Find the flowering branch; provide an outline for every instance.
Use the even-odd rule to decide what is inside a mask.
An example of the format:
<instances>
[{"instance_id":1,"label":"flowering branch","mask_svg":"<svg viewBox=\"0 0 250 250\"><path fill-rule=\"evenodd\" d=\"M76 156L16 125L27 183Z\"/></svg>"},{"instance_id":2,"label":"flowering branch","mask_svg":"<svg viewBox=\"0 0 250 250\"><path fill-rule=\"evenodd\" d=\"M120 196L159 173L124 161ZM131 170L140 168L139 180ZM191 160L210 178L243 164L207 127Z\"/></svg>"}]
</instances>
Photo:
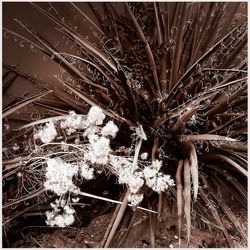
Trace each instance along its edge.
<instances>
[{"instance_id":1,"label":"flowering branch","mask_svg":"<svg viewBox=\"0 0 250 250\"><path fill-rule=\"evenodd\" d=\"M123 205L121 207L109 236L112 238L112 234L116 231L116 226L118 226L127 205L137 207L143 199L143 194L139 192L144 183L158 193L164 192L170 186L174 185L174 181L169 176L159 172L162 165L161 161L153 159L152 163L146 160L147 156L146 152L141 154L140 167L138 161L142 142L147 138L142 126L139 123L135 131L137 138L133 160L130 157L118 156L115 151L110 148L110 142L117 134L118 128L112 120L103 125L106 116L99 107L93 106L89 111L88 116L78 115L71 110L68 116L64 116L57 119L52 119L43 127L34 134L35 142L40 141L43 143L38 149L46 149L53 150L53 154L49 153L42 158L45 159L46 169L44 186L46 190L54 193L60 197L53 203L51 203L53 210L46 213L47 218L46 223L49 225L63 227L71 225L74 221L74 216L75 210L71 207L70 198L66 197L83 195ZM98 166L106 169L117 176L119 184L127 184L128 190L122 202L96 196L82 192L73 181L75 177L79 176L86 180L94 179L95 173L95 167ZM67 139L67 136L76 135L74 144L60 140L62 138L61 131ZM60 152L65 151L63 157L58 154L58 150ZM155 212L140 207L138 208L151 212ZM72 155L67 158L67 153ZM70 149L77 149L72 151Z\"/></svg>"}]
</instances>

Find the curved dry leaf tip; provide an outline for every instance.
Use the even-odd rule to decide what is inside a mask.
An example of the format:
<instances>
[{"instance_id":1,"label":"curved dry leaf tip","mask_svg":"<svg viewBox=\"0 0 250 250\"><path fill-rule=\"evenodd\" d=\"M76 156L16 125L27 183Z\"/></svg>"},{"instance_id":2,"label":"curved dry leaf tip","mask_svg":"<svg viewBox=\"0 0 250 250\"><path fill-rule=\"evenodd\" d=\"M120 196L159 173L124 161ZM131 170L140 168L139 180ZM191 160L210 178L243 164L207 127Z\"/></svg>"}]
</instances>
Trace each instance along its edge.
<instances>
[{"instance_id":1,"label":"curved dry leaf tip","mask_svg":"<svg viewBox=\"0 0 250 250\"><path fill-rule=\"evenodd\" d=\"M179 240L179 247L181 244L181 231L182 225L183 207L183 197L182 190L183 192L183 187L181 179L181 176L183 168L183 160L180 160L178 164L178 165L176 173L176 177L177 195L177 206L178 222Z\"/></svg>"},{"instance_id":2,"label":"curved dry leaf tip","mask_svg":"<svg viewBox=\"0 0 250 250\"><path fill-rule=\"evenodd\" d=\"M193 195L194 201L196 201L198 193L198 162L197 155L195 147L193 143L190 143L190 159L189 157L190 163L190 167L192 179L193 187L194 194Z\"/></svg>"},{"instance_id":3,"label":"curved dry leaf tip","mask_svg":"<svg viewBox=\"0 0 250 250\"><path fill-rule=\"evenodd\" d=\"M190 173L190 163L188 159L185 159L184 162L184 187L183 191L184 205L184 212L186 220L187 228L187 236L188 244L189 244L191 236L191 192Z\"/></svg>"}]
</instances>

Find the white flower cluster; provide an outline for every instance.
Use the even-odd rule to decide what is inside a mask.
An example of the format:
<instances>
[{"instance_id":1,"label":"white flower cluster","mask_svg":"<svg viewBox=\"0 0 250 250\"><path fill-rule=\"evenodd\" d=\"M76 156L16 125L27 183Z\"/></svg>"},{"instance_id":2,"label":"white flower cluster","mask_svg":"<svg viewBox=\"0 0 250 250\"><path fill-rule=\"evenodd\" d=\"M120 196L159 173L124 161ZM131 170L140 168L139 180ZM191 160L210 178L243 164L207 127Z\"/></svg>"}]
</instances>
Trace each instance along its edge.
<instances>
[{"instance_id":1,"label":"white flower cluster","mask_svg":"<svg viewBox=\"0 0 250 250\"><path fill-rule=\"evenodd\" d=\"M48 211L45 213L47 218L46 223L48 225L54 227L52 226L64 227L72 225L74 222L74 216L75 210L67 205L65 200L61 200L56 199L55 203L52 203L50 204L53 209L52 211Z\"/></svg>"},{"instance_id":2,"label":"white flower cluster","mask_svg":"<svg viewBox=\"0 0 250 250\"><path fill-rule=\"evenodd\" d=\"M174 184L174 180L170 178L170 175L165 175L160 172L159 171L162 165L162 162L158 160L156 160L152 162L152 164L144 168L143 172L145 177L146 183L146 185L156 192L158 193L163 192L167 190L169 186L173 186Z\"/></svg>"},{"instance_id":3,"label":"white flower cluster","mask_svg":"<svg viewBox=\"0 0 250 250\"><path fill-rule=\"evenodd\" d=\"M145 152L141 154L140 157L142 160L147 160L148 156L148 154L149 153Z\"/></svg>"},{"instance_id":4,"label":"white flower cluster","mask_svg":"<svg viewBox=\"0 0 250 250\"><path fill-rule=\"evenodd\" d=\"M103 114L102 109L97 106L93 106L89 111L87 117L87 124L91 126L92 125L102 125L103 122L105 118L105 114Z\"/></svg>"},{"instance_id":5,"label":"white flower cluster","mask_svg":"<svg viewBox=\"0 0 250 250\"><path fill-rule=\"evenodd\" d=\"M47 161L46 176L46 180L44 184L45 189L48 190L52 191L58 195L59 196L60 196L68 192L72 192L77 193L78 189L73 183L72 179L78 172L78 166L69 164L64 162L59 158L55 158L53 159L48 159Z\"/></svg>"},{"instance_id":6,"label":"white flower cluster","mask_svg":"<svg viewBox=\"0 0 250 250\"><path fill-rule=\"evenodd\" d=\"M47 123L44 128L43 128L36 134L34 136L35 139L39 139L44 143L46 144L51 142L57 135L57 132L54 124L51 120L51 122Z\"/></svg>"},{"instance_id":7,"label":"white flower cluster","mask_svg":"<svg viewBox=\"0 0 250 250\"><path fill-rule=\"evenodd\" d=\"M61 122L61 128L66 129L67 134L69 135L75 132L76 132L77 129L83 129L85 126L85 121L83 116L81 115L77 115L74 111L70 111L69 114L69 115L66 119Z\"/></svg>"},{"instance_id":8,"label":"white flower cluster","mask_svg":"<svg viewBox=\"0 0 250 250\"><path fill-rule=\"evenodd\" d=\"M91 159L91 163L94 164L103 164L103 165L107 163L108 161L109 152L111 151L110 146L110 141L108 138L104 137L100 137L93 143L90 144L91 155L92 155Z\"/></svg>"},{"instance_id":9,"label":"white flower cluster","mask_svg":"<svg viewBox=\"0 0 250 250\"><path fill-rule=\"evenodd\" d=\"M109 121L102 129L101 134L104 136L112 136L110 137L115 138L116 135L118 131L118 127L115 125L113 121Z\"/></svg>"},{"instance_id":10,"label":"white flower cluster","mask_svg":"<svg viewBox=\"0 0 250 250\"><path fill-rule=\"evenodd\" d=\"M128 196L128 200L132 206L137 206L143 199L143 194L129 194Z\"/></svg>"},{"instance_id":11,"label":"white flower cluster","mask_svg":"<svg viewBox=\"0 0 250 250\"><path fill-rule=\"evenodd\" d=\"M85 163L83 162L79 167L80 173L83 178L87 180L93 179L94 177L94 168L92 168Z\"/></svg>"},{"instance_id":12,"label":"white flower cluster","mask_svg":"<svg viewBox=\"0 0 250 250\"><path fill-rule=\"evenodd\" d=\"M138 194L141 187L145 184L156 192L160 193L166 191L169 186L173 186L174 182L169 175L164 175L163 173L159 172L162 165L162 162L158 160L153 161L151 165L147 166L142 170L138 168L134 171L132 171L132 162L122 157L116 156L112 156L110 162L113 167L118 175L118 183L127 185L131 193L128 199L129 202L134 206L138 205L143 199L143 194Z\"/></svg>"},{"instance_id":13,"label":"white flower cluster","mask_svg":"<svg viewBox=\"0 0 250 250\"><path fill-rule=\"evenodd\" d=\"M85 158L93 164L99 164L103 165L107 164L111 150L110 147L110 141L109 137L114 138L116 135L118 131L118 127L112 122L114 121L110 121L100 130L99 126L97 125L102 125L105 118L105 114L103 114L101 109L95 106L90 109L90 110L87 116L87 128L84 133L83 135L89 139L89 145L88 150L85 154Z\"/></svg>"},{"instance_id":14,"label":"white flower cluster","mask_svg":"<svg viewBox=\"0 0 250 250\"><path fill-rule=\"evenodd\" d=\"M136 171L132 172L132 171L121 170L119 174L119 180L118 180L120 184L127 184L131 193L134 194L138 192L143 185L144 184L143 173L140 171Z\"/></svg>"},{"instance_id":15,"label":"white flower cluster","mask_svg":"<svg viewBox=\"0 0 250 250\"><path fill-rule=\"evenodd\" d=\"M73 182L73 177L77 176L78 174L87 180L94 179L94 167L91 165L109 165L118 177L118 183L127 185L129 189L130 193L128 197L128 201L133 206L138 206L143 199L143 194L140 194L140 190L144 184L159 193L167 190L169 186L174 185L174 181L169 176L159 172L162 166L162 162L158 160L152 162L151 164L147 161L148 153L142 153L140 156L144 166L139 165L133 166L133 157L127 157L114 155L110 147L110 140L114 138L118 132L118 128L113 121L109 121L105 124L103 124L105 117L106 117L101 108L94 106L89 111L86 117L79 115L72 111L66 118L61 121L60 126L69 135L76 132L81 133L85 140L82 146L79 133L75 142L80 149L84 151L84 159L72 163L68 163L59 158L47 159L46 178L44 185L46 190L53 191L56 195L61 196L60 201L58 200L51 204L53 211L46 212L47 219L46 223L49 225L63 227L71 225L74 221L74 209L70 208L61 198L70 191L70 193L79 194L79 189ZM54 123L50 122L34 136L40 139L44 143L49 143L57 136L57 132ZM142 127L140 124L135 132L137 137L143 140L147 139ZM60 147L63 151L67 152L72 145L63 142ZM72 201L77 202L78 198L73 198Z\"/></svg>"}]
</instances>

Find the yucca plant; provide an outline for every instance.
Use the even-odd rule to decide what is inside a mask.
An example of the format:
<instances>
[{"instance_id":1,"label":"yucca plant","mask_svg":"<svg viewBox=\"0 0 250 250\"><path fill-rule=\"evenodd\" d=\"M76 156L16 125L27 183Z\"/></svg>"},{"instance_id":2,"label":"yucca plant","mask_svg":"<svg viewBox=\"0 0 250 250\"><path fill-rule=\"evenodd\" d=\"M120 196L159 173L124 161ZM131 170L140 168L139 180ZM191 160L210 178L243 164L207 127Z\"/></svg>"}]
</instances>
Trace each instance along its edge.
<instances>
[{"instance_id":1,"label":"yucca plant","mask_svg":"<svg viewBox=\"0 0 250 250\"><path fill-rule=\"evenodd\" d=\"M45 151L34 151L33 128L55 116L67 115L70 109L79 114L86 114L92 105L100 107L105 115L119 125L119 132L112 146L115 150L122 146L130 149L129 155L147 151L153 161L158 159L163 162L162 171L175 178L176 186L169 189L167 193L157 194L143 187L145 197L142 205L157 212L157 216L150 212L145 215L149 225L150 245L156 247L156 234L163 223L167 224L169 216L165 207L172 208L176 217L179 239L179 246L187 246L192 240L191 227L210 229L212 233L218 232L224 236L228 247L237 247L235 238L240 237L243 246L247 244L247 237L236 212L232 207L232 202L245 211L247 207L247 31L246 2L238 3L212 2L200 3L196 2L106 3L47 3L41 4L31 3L28 9L36 12L53 26L56 39L66 42L55 45L46 29L38 30L30 23L26 23L14 17L14 21L23 28L23 34L9 28L8 23L4 23L4 43L18 42L22 46L29 46L39 59L45 57L46 65L41 66L45 76L51 71L51 67L56 68L52 74L55 80L51 82L41 80L24 71L21 65L13 65L4 60L3 88L4 105L3 110L3 201L5 241L7 245L8 234L22 223L21 219L24 213L36 210L37 206L48 204L51 200L50 195L45 195L43 187L44 177L40 169L34 171L34 157L44 156ZM134 247L125 240L136 232L134 225L140 216L139 209L132 213L127 210L126 188L123 192L116 194L116 199L122 200L113 213L109 226L99 247ZM21 79L34 84L34 94L19 96L11 95L11 91ZM137 153L138 143L131 135L140 126L145 132L147 140L142 142ZM7 7L12 3L4 3L4 15L8 16ZM105 185L105 180L101 175L99 184L101 188ZM76 24L84 20L85 29ZM70 11L69 18L65 18L66 10ZM32 67L37 61L29 61ZM66 137L69 141L76 138ZM4 54L4 59L9 55Z\"/></svg>"}]
</instances>

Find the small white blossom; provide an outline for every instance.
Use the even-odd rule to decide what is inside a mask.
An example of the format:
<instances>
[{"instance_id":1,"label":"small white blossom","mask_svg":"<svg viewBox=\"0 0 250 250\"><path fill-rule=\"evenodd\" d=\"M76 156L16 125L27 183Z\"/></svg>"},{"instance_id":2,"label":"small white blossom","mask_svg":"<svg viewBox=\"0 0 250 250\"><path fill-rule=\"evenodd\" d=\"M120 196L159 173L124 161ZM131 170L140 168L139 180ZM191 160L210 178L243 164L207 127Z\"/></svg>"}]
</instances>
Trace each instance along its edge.
<instances>
[{"instance_id":1,"label":"small white blossom","mask_svg":"<svg viewBox=\"0 0 250 250\"><path fill-rule=\"evenodd\" d=\"M121 184L127 184L129 183L131 178L132 178L132 173L127 169L120 169L118 176L118 183Z\"/></svg>"},{"instance_id":2,"label":"small white blossom","mask_svg":"<svg viewBox=\"0 0 250 250\"><path fill-rule=\"evenodd\" d=\"M164 176L159 176L156 180L156 182L155 182L153 187L152 188L154 191L158 193L163 192L166 190L167 190L168 186L165 180L164 181Z\"/></svg>"},{"instance_id":3,"label":"small white blossom","mask_svg":"<svg viewBox=\"0 0 250 250\"><path fill-rule=\"evenodd\" d=\"M167 190L169 186L173 186L174 184L174 180L170 178L170 175L165 175L159 172L159 171L162 166L162 162L158 160L154 160L151 165L145 167L143 171L143 172L145 179L146 185L152 189L156 192L161 193L159 192L163 192Z\"/></svg>"},{"instance_id":4,"label":"small white blossom","mask_svg":"<svg viewBox=\"0 0 250 250\"><path fill-rule=\"evenodd\" d=\"M142 160L147 160L148 156L148 154L149 153L145 152L141 154L140 157Z\"/></svg>"},{"instance_id":5,"label":"small white blossom","mask_svg":"<svg viewBox=\"0 0 250 250\"><path fill-rule=\"evenodd\" d=\"M50 143L57 135L57 132L54 124L51 120L51 122L47 123L44 128L43 128L36 134L34 136L35 139L39 138L42 142L46 144L46 143Z\"/></svg>"},{"instance_id":6,"label":"small white blossom","mask_svg":"<svg viewBox=\"0 0 250 250\"><path fill-rule=\"evenodd\" d=\"M152 189L153 189L154 185L155 187L156 179L158 177L154 176L153 177L146 179L146 185Z\"/></svg>"},{"instance_id":7,"label":"small white blossom","mask_svg":"<svg viewBox=\"0 0 250 250\"><path fill-rule=\"evenodd\" d=\"M98 133L99 129L97 126L91 126L89 127L84 131L83 136L89 138L89 137L94 135L98 136L96 134Z\"/></svg>"},{"instance_id":8,"label":"small white blossom","mask_svg":"<svg viewBox=\"0 0 250 250\"><path fill-rule=\"evenodd\" d=\"M78 197L76 198L72 198L72 202L76 203L81 199Z\"/></svg>"},{"instance_id":9,"label":"small white blossom","mask_svg":"<svg viewBox=\"0 0 250 250\"><path fill-rule=\"evenodd\" d=\"M88 136L88 137L90 144L94 144L100 137L99 136L95 134L92 134Z\"/></svg>"},{"instance_id":10,"label":"small white blossom","mask_svg":"<svg viewBox=\"0 0 250 250\"><path fill-rule=\"evenodd\" d=\"M110 137L115 138L116 135L118 131L118 127L115 125L113 121L109 121L102 129L101 134L104 136L112 136Z\"/></svg>"},{"instance_id":11,"label":"small white blossom","mask_svg":"<svg viewBox=\"0 0 250 250\"><path fill-rule=\"evenodd\" d=\"M75 192L77 191L77 187L73 184L72 180L73 176L77 174L78 172L78 166L75 166L64 162L59 158L55 158L57 159L48 159L47 161L46 176L46 180L44 184L44 187L48 190L52 191L58 195L62 195L68 192Z\"/></svg>"},{"instance_id":12,"label":"small white blossom","mask_svg":"<svg viewBox=\"0 0 250 250\"><path fill-rule=\"evenodd\" d=\"M85 126L85 122L83 116L81 115L77 115L74 111L70 111L69 114L66 119L63 120L60 125L61 125L61 128L66 129L67 129L67 134L69 134L74 133L77 129L81 129Z\"/></svg>"},{"instance_id":13,"label":"small white blossom","mask_svg":"<svg viewBox=\"0 0 250 250\"><path fill-rule=\"evenodd\" d=\"M69 207L70 206L65 206L64 209L65 213L70 214L74 214L75 212L75 210L74 209Z\"/></svg>"},{"instance_id":14,"label":"small white blossom","mask_svg":"<svg viewBox=\"0 0 250 250\"><path fill-rule=\"evenodd\" d=\"M157 170L158 172L162 166L162 161L156 160L152 162L152 168Z\"/></svg>"},{"instance_id":15,"label":"small white blossom","mask_svg":"<svg viewBox=\"0 0 250 250\"><path fill-rule=\"evenodd\" d=\"M94 169L89 167L86 163L82 163L84 164L80 165L80 173L83 178L87 180L93 179L94 177Z\"/></svg>"},{"instance_id":16,"label":"small white blossom","mask_svg":"<svg viewBox=\"0 0 250 250\"><path fill-rule=\"evenodd\" d=\"M9 124L4 124L4 128L7 130L11 129L10 128Z\"/></svg>"},{"instance_id":17,"label":"small white blossom","mask_svg":"<svg viewBox=\"0 0 250 250\"><path fill-rule=\"evenodd\" d=\"M146 179L146 180L152 178L157 175L158 171L150 166L148 166L144 168L143 172Z\"/></svg>"},{"instance_id":18,"label":"small white blossom","mask_svg":"<svg viewBox=\"0 0 250 250\"><path fill-rule=\"evenodd\" d=\"M96 157L94 156L96 155L92 155L91 159L91 163L94 164L98 164L103 165L107 164L108 160L109 160L108 155L104 155Z\"/></svg>"},{"instance_id":19,"label":"small white blossom","mask_svg":"<svg viewBox=\"0 0 250 250\"><path fill-rule=\"evenodd\" d=\"M131 162L127 159L125 157L110 155L110 163L114 169L114 170L118 172L122 170L123 168L123 170L128 169L132 167L132 162Z\"/></svg>"},{"instance_id":20,"label":"small white blossom","mask_svg":"<svg viewBox=\"0 0 250 250\"><path fill-rule=\"evenodd\" d=\"M110 148L110 141L108 138L102 137L95 142L91 145L92 152L91 163L94 164L94 163L101 164L106 164L108 160L108 156L111 149Z\"/></svg>"},{"instance_id":21,"label":"small white blossom","mask_svg":"<svg viewBox=\"0 0 250 250\"><path fill-rule=\"evenodd\" d=\"M131 176L127 184L128 184L130 192L134 194L138 192L141 187L143 186L144 182L144 181L143 177L142 172L134 172Z\"/></svg>"},{"instance_id":22,"label":"small white blossom","mask_svg":"<svg viewBox=\"0 0 250 250\"><path fill-rule=\"evenodd\" d=\"M38 154L42 154L44 150L43 148L37 145L35 145L34 152L34 153Z\"/></svg>"},{"instance_id":23,"label":"small white blossom","mask_svg":"<svg viewBox=\"0 0 250 250\"><path fill-rule=\"evenodd\" d=\"M84 160L90 162L93 155L93 154L90 150L86 150L88 151L84 152Z\"/></svg>"},{"instance_id":24,"label":"small white blossom","mask_svg":"<svg viewBox=\"0 0 250 250\"><path fill-rule=\"evenodd\" d=\"M76 132L76 129L70 127L66 130L66 134L69 135L70 135Z\"/></svg>"},{"instance_id":25,"label":"small white blossom","mask_svg":"<svg viewBox=\"0 0 250 250\"><path fill-rule=\"evenodd\" d=\"M47 220L46 219L46 224L53 227L53 226L57 226L63 228L67 226L69 226L73 224L74 222L74 216L71 214L69 214L65 213L61 215L61 214L54 216L56 215L52 212L46 212Z\"/></svg>"},{"instance_id":26,"label":"small white blossom","mask_svg":"<svg viewBox=\"0 0 250 250\"><path fill-rule=\"evenodd\" d=\"M167 190L169 186L173 186L174 185L174 181L170 179L170 176L168 175L159 175L156 179L156 180L152 188L154 191L158 193L163 192Z\"/></svg>"},{"instance_id":27,"label":"small white blossom","mask_svg":"<svg viewBox=\"0 0 250 250\"><path fill-rule=\"evenodd\" d=\"M174 235L174 239L178 239L180 238L176 235Z\"/></svg>"},{"instance_id":28,"label":"small white blossom","mask_svg":"<svg viewBox=\"0 0 250 250\"><path fill-rule=\"evenodd\" d=\"M140 204L140 203L143 199L143 194L129 194L128 196L128 200L132 206L136 206Z\"/></svg>"},{"instance_id":29,"label":"small white blossom","mask_svg":"<svg viewBox=\"0 0 250 250\"><path fill-rule=\"evenodd\" d=\"M11 148L15 151L19 150L20 147L19 146L16 142L13 147Z\"/></svg>"},{"instance_id":30,"label":"small white blossom","mask_svg":"<svg viewBox=\"0 0 250 250\"><path fill-rule=\"evenodd\" d=\"M88 125L102 125L104 118L105 120L105 115L102 111L102 109L97 106L93 106L89 111L87 117L87 121Z\"/></svg>"},{"instance_id":31,"label":"small white blossom","mask_svg":"<svg viewBox=\"0 0 250 250\"><path fill-rule=\"evenodd\" d=\"M52 226L64 227L72 225L74 222L74 216L75 210L67 205L65 200L60 200L59 202L58 198L54 203L51 203L51 205L53 209L52 211L47 211L45 214L47 218L46 223L48 225ZM63 208L63 210L61 214L60 213Z\"/></svg>"},{"instance_id":32,"label":"small white blossom","mask_svg":"<svg viewBox=\"0 0 250 250\"><path fill-rule=\"evenodd\" d=\"M73 224L75 219L74 216L75 215L65 213L63 216L64 221L64 225L67 226L69 226Z\"/></svg>"}]
</instances>

